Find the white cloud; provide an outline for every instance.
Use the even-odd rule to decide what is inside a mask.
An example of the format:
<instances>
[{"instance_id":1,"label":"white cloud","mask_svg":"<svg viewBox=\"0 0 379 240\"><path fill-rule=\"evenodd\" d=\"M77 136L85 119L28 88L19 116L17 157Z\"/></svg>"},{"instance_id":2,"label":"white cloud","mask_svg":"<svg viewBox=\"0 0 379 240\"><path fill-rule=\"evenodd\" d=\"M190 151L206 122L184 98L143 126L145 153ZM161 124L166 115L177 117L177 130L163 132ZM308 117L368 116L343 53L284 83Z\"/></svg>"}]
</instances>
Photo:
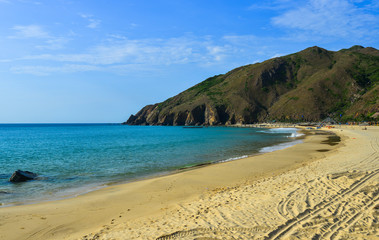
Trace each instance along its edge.
<instances>
[{"instance_id":1,"label":"white cloud","mask_svg":"<svg viewBox=\"0 0 379 240\"><path fill-rule=\"evenodd\" d=\"M129 28L133 29L139 26L138 24L134 23L130 23L129 26Z\"/></svg>"},{"instance_id":2,"label":"white cloud","mask_svg":"<svg viewBox=\"0 0 379 240\"><path fill-rule=\"evenodd\" d=\"M10 71L17 74L29 74L39 76L47 76L51 74L52 73L69 73L80 72L93 71L100 70L100 68L96 66L90 65L81 65L69 64L65 64L61 66L40 66L36 65L32 66L21 66L11 67Z\"/></svg>"},{"instance_id":3,"label":"white cloud","mask_svg":"<svg viewBox=\"0 0 379 240\"><path fill-rule=\"evenodd\" d=\"M263 3L259 2L261 3L255 3L246 8L248 9L246 10L255 10L259 11L264 10L277 10L282 8L282 7L274 2L267 2Z\"/></svg>"},{"instance_id":4,"label":"white cloud","mask_svg":"<svg viewBox=\"0 0 379 240\"><path fill-rule=\"evenodd\" d=\"M103 71L124 74L129 71L156 71L161 67L184 64L197 64L203 66L208 66L222 63L229 57L233 57L235 52L232 46L221 42L216 43L211 37L183 37L164 39L139 39L133 40L117 36L111 37L105 43L90 48L82 52L69 54L50 54L52 53L25 56L13 60L14 63L11 71L15 73L21 73L37 75L49 75L53 73L92 71ZM0 61L8 62L10 61L5 59ZM221 41L226 41L222 38ZM32 63L32 66L27 65Z\"/></svg>"},{"instance_id":5,"label":"white cloud","mask_svg":"<svg viewBox=\"0 0 379 240\"><path fill-rule=\"evenodd\" d=\"M61 37L54 37L45 40L45 44L40 45L36 46L36 48L41 49L45 49L54 50L61 49L69 40L67 38Z\"/></svg>"},{"instance_id":6,"label":"white cloud","mask_svg":"<svg viewBox=\"0 0 379 240\"><path fill-rule=\"evenodd\" d=\"M233 45L242 46L251 46L252 43L256 43L262 39L252 35L227 35L223 37L223 40Z\"/></svg>"},{"instance_id":7,"label":"white cloud","mask_svg":"<svg viewBox=\"0 0 379 240\"><path fill-rule=\"evenodd\" d=\"M250 5L247 9L250 10L272 10L276 11L291 8L297 6L303 2L303 0L274 0L272 1L264 1Z\"/></svg>"},{"instance_id":8,"label":"white cloud","mask_svg":"<svg viewBox=\"0 0 379 240\"><path fill-rule=\"evenodd\" d=\"M195 62L200 62L205 60L210 61L216 59L224 51L222 46L216 45L208 41L201 41L201 39L184 38L158 39L151 39L131 40L127 39L96 46L83 53L67 54L47 54L27 56L18 60L45 60L59 62L84 63L88 64L99 65L128 64L130 63L152 65L160 65L181 64Z\"/></svg>"},{"instance_id":9,"label":"white cloud","mask_svg":"<svg viewBox=\"0 0 379 240\"><path fill-rule=\"evenodd\" d=\"M97 19L93 18L93 16L91 15L84 14L80 14L81 17L85 19L89 22L87 26L89 28L94 29L98 27L100 25L101 21Z\"/></svg>"},{"instance_id":10,"label":"white cloud","mask_svg":"<svg viewBox=\"0 0 379 240\"><path fill-rule=\"evenodd\" d=\"M303 34L306 35L305 39L313 38L315 36L334 37L348 39L360 39L369 36L377 36L378 32L378 17L365 11L364 7L359 7L352 2L345 0L336 0L332 1L326 0L310 0L301 6L287 11L283 14L272 19L272 23L277 26L298 30Z\"/></svg>"},{"instance_id":11,"label":"white cloud","mask_svg":"<svg viewBox=\"0 0 379 240\"><path fill-rule=\"evenodd\" d=\"M213 55L213 60L216 61L221 61L224 57L225 59L225 54L224 54L226 50L226 48L219 46L208 46L207 48L208 52L212 57Z\"/></svg>"},{"instance_id":12,"label":"white cloud","mask_svg":"<svg viewBox=\"0 0 379 240\"><path fill-rule=\"evenodd\" d=\"M231 53L232 51L234 55L242 56L246 59L251 59L252 61L258 56L264 58L268 58L276 53L275 49L277 46L277 39L273 38L265 37L260 37L253 35L228 35L223 37L223 39L226 43Z\"/></svg>"},{"instance_id":13,"label":"white cloud","mask_svg":"<svg viewBox=\"0 0 379 240\"><path fill-rule=\"evenodd\" d=\"M90 23L86 26L89 28L90 28L94 29L98 27L98 26L101 22L100 20L90 19L89 20Z\"/></svg>"},{"instance_id":14,"label":"white cloud","mask_svg":"<svg viewBox=\"0 0 379 240\"><path fill-rule=\"evenodd\" d=\"M53 73L91 71L96 71L109 72L123 75L132 72L157 72L161 69L168 66L174 66L186 64L194 64L206 68L216 66L230 68L254 62L258 57L264 59L277 53L277 50L269 50L265 44L270 44L271 39L264 39L251 35L230 35L219 38L208 36L199 37L191 36L187 36L164 39L155 38L141 39L130 39L117 35L109 35L103 43L84 50L80 52L68 53L51 53L31 55L18 58L13 60L12 68L12 72L39 75L49 75Z\"/></svg>"},{"instance_id":15,"label":"white cloud","mask_svg":"<svg viewBox=\"0 0 379 240\"><path fill-rule=\"evenodd\" d=\"M27 38L50 38L49 34L40 26L38 25L28 25L20 26L22 25L18 25L11 28L16 31L15 35L9 37L12 38L20 39Z\"/></svg>"},{"instance_id":16,"label":"white cloud","mask_svg":"<svg viewBox=\"0 0 379 240\"><path fill-rule=\"evenodd\" d=\"M283 56L285 54L277 53L271 57L270 56L270 60L271 58L275 58Z\"/></svg>"},{"instance_id":17,"label":"white cloud","mask_svg":"<svg viewBox=\"0 0 379 240\"><path fill-rule=\"evenodd\" d=\"M16 32L14 34L8 37L8 38L13 39L17 39L21 40L28 39L33 39L41 41L39 42L41 43L35 45L35 48L40 49L48 49L53 50L62 48L68 41L68 39L63 37L56 37L49 34L42 26L36 25L17 25L11 28Z\"/></svg>"}]
</instances>

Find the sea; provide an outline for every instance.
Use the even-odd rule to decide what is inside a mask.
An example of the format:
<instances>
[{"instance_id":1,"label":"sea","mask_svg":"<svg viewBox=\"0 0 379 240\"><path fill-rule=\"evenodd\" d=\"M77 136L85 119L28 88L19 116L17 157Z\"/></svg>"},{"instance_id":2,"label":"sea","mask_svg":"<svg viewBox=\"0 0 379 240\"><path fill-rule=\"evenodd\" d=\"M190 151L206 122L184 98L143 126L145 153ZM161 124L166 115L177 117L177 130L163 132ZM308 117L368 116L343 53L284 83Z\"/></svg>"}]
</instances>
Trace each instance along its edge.
<instances>
[{"instance_id":1,"label":"sea","mask_svg":"<svg viewBox=\"0 0 379 240\"><path fill-rule=\"evenodd\" d=\"M217 127L187 128L176 126L128 126L117 124L0 124L0 207L40 202L73 197L113 184L125 183L172 173L203 165L231 161L253 155L282 149L299 143L297 129L293 128L266 129L258 128ZM8 180L16 170L30 171L38 174L38 178L32 181L17 183L12 183Z\"/></svg>"}]
</instances>

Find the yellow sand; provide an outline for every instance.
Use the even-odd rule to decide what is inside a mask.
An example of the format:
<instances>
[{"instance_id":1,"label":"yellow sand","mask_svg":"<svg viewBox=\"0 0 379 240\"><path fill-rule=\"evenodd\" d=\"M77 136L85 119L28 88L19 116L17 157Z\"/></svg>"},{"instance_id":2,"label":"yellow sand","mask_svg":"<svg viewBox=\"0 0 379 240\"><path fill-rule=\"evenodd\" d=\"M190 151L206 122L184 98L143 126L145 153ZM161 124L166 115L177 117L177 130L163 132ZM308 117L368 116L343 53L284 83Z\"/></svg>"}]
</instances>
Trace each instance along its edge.
<instances>
[{"instance_id":1,"label":"yellow sand","mask_svg":"<svg viewBox=\"0 0 379 240\"><path fill-rule=\"evenodd\" d=\"M74 198L31 205L0 208L0 239L167 239L264 239L310 239L316 235L323 239L338 238L351 239L378 239L379 202L378 198L379 186L379 127L369 127L364 131L361 126L330 130L342 136L342 142L335 146L319 143L327 137L323 135L311 135L306 138L304 143L282 150L235 161L205 167L162 177L121 185L113 186Z\"/></svg>"}]
</instances>

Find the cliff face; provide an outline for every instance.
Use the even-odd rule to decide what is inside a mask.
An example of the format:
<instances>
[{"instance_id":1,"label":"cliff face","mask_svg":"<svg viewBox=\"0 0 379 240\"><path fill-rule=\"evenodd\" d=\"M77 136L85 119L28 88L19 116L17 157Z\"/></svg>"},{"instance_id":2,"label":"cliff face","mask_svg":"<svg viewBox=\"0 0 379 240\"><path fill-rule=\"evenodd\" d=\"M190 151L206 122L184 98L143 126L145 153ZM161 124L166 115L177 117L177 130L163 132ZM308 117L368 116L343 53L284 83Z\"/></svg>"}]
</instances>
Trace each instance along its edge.
<instances>
[{"instance_id":1,"label":"cliff face","mask_svg":"<svg viewBox=\"0 0 379 240\"><path fill-rule=\"evenodd\" d=\"M379 111L379 51L373 48L364 48L360 46L355 46L349 49L344 49L337 52L330 51L317 47L312 47L294 54L268 60L264 62L240 67L225 74L212 77L161 103L146 106L135 115L131 116L124 124L137 125L226 125L238 123L244 124L270 120L289 121L319 121L328 116L349 119L364 119Z\"/></svg>"}]
</instances>

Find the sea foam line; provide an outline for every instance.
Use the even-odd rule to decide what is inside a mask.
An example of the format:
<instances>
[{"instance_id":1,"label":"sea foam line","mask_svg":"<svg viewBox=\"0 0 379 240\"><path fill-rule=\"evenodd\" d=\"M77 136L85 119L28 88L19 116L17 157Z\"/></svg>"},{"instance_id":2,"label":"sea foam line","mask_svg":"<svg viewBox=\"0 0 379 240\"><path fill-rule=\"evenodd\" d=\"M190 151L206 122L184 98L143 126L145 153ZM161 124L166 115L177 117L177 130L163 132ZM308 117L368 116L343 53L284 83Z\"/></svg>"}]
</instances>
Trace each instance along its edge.
<instances>
[{"instance_id":1,"label":"sea foam line","mask_svg":"<svg viewBox=\"0 0 379 240\"><path fill-rule=\"evenodd\" d=\"M296 133L291 133L291 135L287 137L290 138L295 138L300 137L305 135L302 133L294 132Z\"/></svg>"},{"instance_id":2,"label":"sea foam line","mask_svg":"<svg viewBox=\"0 0 379 240\"><path fill-rule=\"evenodd\" d=\"M223 160L217 161L217 163L220 163L232 161L241 159L246 158L249 156L247 155L242 155L244 156L235 157Z\"/></svg>"},{"instance_id":3,"label":"sea foam line","mask_svg":"<svg viewBox=\"0 0 379 240\"><path fill-rule=\"evenodd\" d=\"M302 140L295 140L295 141L283 143L276 145L272 146L264 147L258 152L262 153L266 153L275 151L284 149L295 145L299 143L302 143Z\"/></svg>"},{"instance_id":4,"label":"sea foam line","mask_svg":"<svg viewBox=\"0 0 379 240\"><path fill-rule=\"evenodd\" d=\"M300 137L304 135L303 133L298 133L299 129L295 128L272 128L270 129L260 130L257 132L268 133L287 133L292 135L286 137L290 138L295 138Z\"/></svg>"}]
</instances>

